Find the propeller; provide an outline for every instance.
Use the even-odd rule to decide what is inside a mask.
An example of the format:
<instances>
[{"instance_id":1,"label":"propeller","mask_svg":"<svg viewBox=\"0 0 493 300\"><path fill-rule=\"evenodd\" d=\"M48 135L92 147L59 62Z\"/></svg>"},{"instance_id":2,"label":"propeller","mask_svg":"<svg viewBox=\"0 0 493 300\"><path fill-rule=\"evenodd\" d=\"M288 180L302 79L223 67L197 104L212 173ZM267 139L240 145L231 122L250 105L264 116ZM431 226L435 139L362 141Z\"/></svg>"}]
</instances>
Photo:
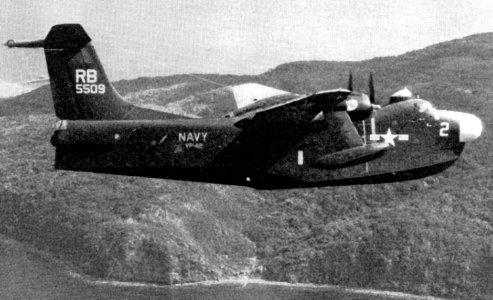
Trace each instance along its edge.
<instances>
[{"instance_id":1,"label":"propeller","mask_svg":"<svg viewBox=\"0 0 493 300\"><path fill-rule=\"evenodd\" d=\"M370 72L369 81L369 94L370 102L371 104L375 104L375 93L373 79L373 74L374 73Z\"/></svg>"},{"instance_id":2,"label":"propeller","mask_svg":"<svg viewBox=\"0 0 493 300\"><path fill-rule=\"evenodd\" d=\"M347 89L352 92L353 90L353 78L351 70L349 73L348 86L348 88Z\"/></svg>"},{"instance_id":3,"label":"propeller","mask_svg":"<svg viewBox=\"0 0 493 300\"><path fill-rule=\"evenodd\" d=\"M338 107L335 107L336 110L344 110L348 112L350 117L353 121L357 121L366 119L377 110L382 106L375 104L375 90L373 80L373 73L370 73L369 80L369 92L368 96L362 93L353 92L353 76L351 71L349 72L348 85L347 90L351 91L351 94L347 97L345 101L341 103Z\"/></svg>"}]
</instances>

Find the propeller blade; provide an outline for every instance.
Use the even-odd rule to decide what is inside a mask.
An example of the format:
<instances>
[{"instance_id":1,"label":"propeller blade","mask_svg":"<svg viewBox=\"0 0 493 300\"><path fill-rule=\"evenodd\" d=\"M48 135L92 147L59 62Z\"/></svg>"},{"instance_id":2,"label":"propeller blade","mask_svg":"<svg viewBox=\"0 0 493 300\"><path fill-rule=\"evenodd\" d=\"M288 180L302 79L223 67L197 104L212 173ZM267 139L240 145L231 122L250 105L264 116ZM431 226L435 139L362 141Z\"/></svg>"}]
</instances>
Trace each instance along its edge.
<instances>
[{"instance_id":1,"label":"propeller blade","mask_svg":"<svg viewBox=\"0 0 493 300\"><path fill-rule=\"evenodd\" d=\"M346 88L350 91L353 91L353 78L351 70L349 73L348 88Z\"/></svg>"},{"instance_id":2,"label":"propeller blade","mask_svg":"<svg viewBox=\"0 0 493 300\"><path fill-rule=\"evenodd\" d=\"M369 96L371 104L375 104L375 93L373 79L373 74L374 73L370 72L369 83Z\"/></svg>"}]
</instances>

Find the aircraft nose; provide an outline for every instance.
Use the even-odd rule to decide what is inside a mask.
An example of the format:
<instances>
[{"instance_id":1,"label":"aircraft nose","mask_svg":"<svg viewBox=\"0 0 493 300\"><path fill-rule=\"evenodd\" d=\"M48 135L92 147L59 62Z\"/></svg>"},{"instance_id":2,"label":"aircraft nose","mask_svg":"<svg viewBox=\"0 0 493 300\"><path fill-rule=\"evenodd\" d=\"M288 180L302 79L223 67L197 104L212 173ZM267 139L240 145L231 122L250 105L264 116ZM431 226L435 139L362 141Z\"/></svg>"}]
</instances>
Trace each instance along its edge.
<instances>
[{"instance_id":1,"label":"aircraft nose","mask_svg":"<svg viewBox=\"0 0 493 300\"><path fill-rule=\"evenodd\" d=\"M460 142L468 142L476 140L481 134L483 128L482 123L480 119L474 115L466 113L460 113L459 122L460 134L459 136Z\"/></svg>"},{"instance_id":2,"label":"aircraft nose","mask_svg":"<svg viewBox=\"0 0 493 300\"><path fill-rule=\"evenodd\" d=\"M475 140L482 134L483 126L481 120L476 116L472 114L460 112L450 111L440 111L440 115L446 119L450 119L457 123L459 128L459 142L470 142Z\"/></svg>"}]
</instances>

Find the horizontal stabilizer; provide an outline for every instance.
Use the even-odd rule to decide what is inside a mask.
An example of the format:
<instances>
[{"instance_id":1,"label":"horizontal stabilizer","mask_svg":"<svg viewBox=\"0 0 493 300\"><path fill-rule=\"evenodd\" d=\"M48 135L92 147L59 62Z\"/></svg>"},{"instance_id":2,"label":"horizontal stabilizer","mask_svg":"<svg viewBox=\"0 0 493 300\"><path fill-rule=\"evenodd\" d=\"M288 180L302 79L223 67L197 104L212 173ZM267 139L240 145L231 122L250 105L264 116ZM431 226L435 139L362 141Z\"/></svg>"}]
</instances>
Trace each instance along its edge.
<instances>
[{"instance_id":1,"label":"horizontal stabilizer","mask_svg":"<svg viewBox=\"0 0 493 300\"><path fill-rule=\"evenodd\" d=\"M44 40L28 41L20 42L16 42L13 40L8 40L4 45L10 48L43 48L44 46Z\"/></svg>"},{"instance_id":2,"label":"horizontal stabilizer","mask_svg":"<svg viewBox=\"0 0 493 300\"><path fill-rule=\"evenodd\" d=\"M372 143L347 149L319 157L314 164L315 167L325 169L336 169L364 163L372 160L383 155L386 150L390 145L386 143Z\"/></svg>"}]
</instances>

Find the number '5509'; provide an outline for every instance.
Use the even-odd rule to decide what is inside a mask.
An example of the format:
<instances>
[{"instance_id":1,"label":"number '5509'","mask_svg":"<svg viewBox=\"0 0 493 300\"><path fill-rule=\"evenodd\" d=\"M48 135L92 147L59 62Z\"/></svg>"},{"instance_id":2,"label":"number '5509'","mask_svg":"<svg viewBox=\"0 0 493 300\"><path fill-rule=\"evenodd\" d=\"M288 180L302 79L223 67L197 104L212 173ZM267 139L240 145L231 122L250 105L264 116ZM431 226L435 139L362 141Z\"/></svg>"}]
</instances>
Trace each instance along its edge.
<instances>
[{"instance_id":1,"label":"number '5509'","mask_svg":"<svg viewBox=\"0 0 493 300\"><path fill-rule=\"evenodd\" d=\"M76 87L76 93L79 94L104 94L106 89L106 88L104 84L76 84L75 89Z\"/></svg>"}]
</instances>

